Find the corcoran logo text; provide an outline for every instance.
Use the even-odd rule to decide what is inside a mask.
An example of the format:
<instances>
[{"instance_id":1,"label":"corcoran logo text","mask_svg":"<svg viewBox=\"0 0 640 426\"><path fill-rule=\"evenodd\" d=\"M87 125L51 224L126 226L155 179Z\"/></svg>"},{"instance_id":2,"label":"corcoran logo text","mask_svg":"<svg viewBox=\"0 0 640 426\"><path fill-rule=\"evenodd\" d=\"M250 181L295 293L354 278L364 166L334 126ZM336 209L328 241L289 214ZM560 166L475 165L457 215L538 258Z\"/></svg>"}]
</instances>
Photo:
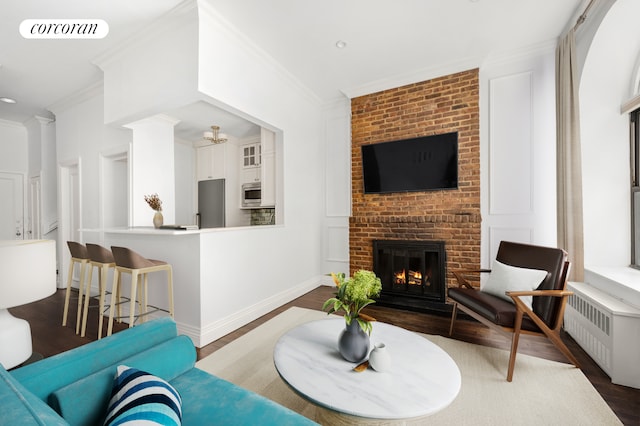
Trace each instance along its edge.
<instances>
[{"instance_id":1,"label":"corcoran logo text","mask_svg":"<svg viewBox=\"0 0 640 426\"><path fill-rule=\"evenodd\" d=\"M109 26L104 20L98 19L26 19L20 25L19 30L22 37L29 39L102 39L109 33Z\"/></svg>"}]
</instances>

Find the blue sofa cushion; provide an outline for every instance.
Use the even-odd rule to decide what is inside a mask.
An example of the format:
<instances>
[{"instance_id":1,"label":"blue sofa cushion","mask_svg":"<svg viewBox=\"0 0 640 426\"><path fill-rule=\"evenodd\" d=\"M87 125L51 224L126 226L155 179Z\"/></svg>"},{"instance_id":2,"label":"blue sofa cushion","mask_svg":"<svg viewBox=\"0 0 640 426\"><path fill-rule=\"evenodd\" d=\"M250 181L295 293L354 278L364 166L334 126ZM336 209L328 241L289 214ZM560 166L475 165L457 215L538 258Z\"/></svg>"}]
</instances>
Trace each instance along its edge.
<instances>
[{"instance_id":1,"label":"blue sofa cushion","mask_svg":"<svg viewBox=\"0 0 640 426\"><path fill-rule=\"evenodd\" d=\"M181 408L182 402L179 394L170 384L158 377L137 369L121 365L117 367L117 374L114 381L104 426L129 425L140 424L139 422L146 424L156 424L164 426L181 426Z\"/></svg>"},{"instance_id":2,"label":"blue sofa cushion","mask_svg":"<svg viewBox=\"0 0 640 426\"><path fill-rule=\"evenodd\" d=\"M53 392L49 398L48 402L70 425L77 426L90 426L102 423L107 411L110 394L117 365L113 365L78 380ZM195 365L196 353L192 342L189 337L181 335L164 342L156 346L122 360L122 364L145 371L169 381L189 370ZM118 336L121 332L113 336Z\"/></svg>"},{"instance_id":3,"label":"blue sofa cushion","mask_svg":"<svg viewBox=\"0 0 640 426\"><path fill-rule=\"evenodd\" d=\"M30 391L41 399L46 402L52 392L107 367L119 364L123 360L133 356L177 336L177 328L175 323L171 318L167 317L147 322L132 328L121 331L111 336L25 366L11 371L11 375L21 383Z\"/></svg>"},{"instance_id":4,"label":"blue sofa cushion","mask_svg":"<svg viewBox=\"0 0 640 426\"><path fill-rule=\"evenodd\" d=\"M48 426L69 425L59 415L41 400L33 395L28 391L18 382L0 365L0 405L1 409L0 420L0 425L14 425L29 426L33 425Z\"/></svg>"},{"instance_id":5,"label":"blue sofa cushion","mask_svg":"<svg viewBox=\"0 0 640 426\"><path fill-rule=\"evenodd\" d=\"M260 395L237 386L227 381L194 367L189 371L171 381L171 383L181 395L184 402L183 407L183 425L214 426L298 426L316 425L318 424L285 407Z\"/></svg>"}]
</instances>

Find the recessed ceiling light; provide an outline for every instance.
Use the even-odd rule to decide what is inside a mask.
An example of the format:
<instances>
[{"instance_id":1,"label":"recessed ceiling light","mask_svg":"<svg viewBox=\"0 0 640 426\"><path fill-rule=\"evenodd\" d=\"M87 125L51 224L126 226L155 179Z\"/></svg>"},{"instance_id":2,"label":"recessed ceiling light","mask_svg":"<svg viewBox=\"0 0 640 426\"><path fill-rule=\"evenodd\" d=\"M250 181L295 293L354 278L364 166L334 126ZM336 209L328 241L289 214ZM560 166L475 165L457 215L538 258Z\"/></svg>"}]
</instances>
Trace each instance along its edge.
<instances>
[{"instance_id":1,"label":"recessed ceiling light","mask_svg":"<svg viewBox=\"0 0 640 426\"><path fill-rule=\"evenodd\" d=\"M11 104L15 104L16 102L16 100L8 97L0 97L0 101L6 103Z\"/></svg>"},{"instance_id":2,"label":"recessed ceiling light","mask_svg":"<svg viewBox=\"0 0 640 426\"><path fill-rule=\"evenodd\" d=\"M347 44L346 42L342 40L338 40L335 44L337 48L341 49L345 48Z\"/></svg>"}]
</instances>

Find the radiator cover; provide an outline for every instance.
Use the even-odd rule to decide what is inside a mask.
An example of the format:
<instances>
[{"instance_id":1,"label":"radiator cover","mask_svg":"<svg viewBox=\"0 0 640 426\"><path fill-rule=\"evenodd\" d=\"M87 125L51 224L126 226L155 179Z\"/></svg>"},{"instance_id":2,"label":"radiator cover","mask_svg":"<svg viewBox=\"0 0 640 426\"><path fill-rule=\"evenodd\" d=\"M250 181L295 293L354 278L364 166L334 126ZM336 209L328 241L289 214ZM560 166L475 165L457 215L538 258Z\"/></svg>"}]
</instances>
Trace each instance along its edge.
<instances>
[{"instance_id":1,"label":"radiator cover","mask_svg":"<svg viewBox=\"0 0 640 426\"><path fill-rule=\"evenodd\" d=\"M587 284L571 282L567 285L567 289L575 293L569 297L564 318L564 328L571 336L594 360L610 377L613 383L640 389L640 310L617 299L606 293Z\"/></svg>"}]
</instances>

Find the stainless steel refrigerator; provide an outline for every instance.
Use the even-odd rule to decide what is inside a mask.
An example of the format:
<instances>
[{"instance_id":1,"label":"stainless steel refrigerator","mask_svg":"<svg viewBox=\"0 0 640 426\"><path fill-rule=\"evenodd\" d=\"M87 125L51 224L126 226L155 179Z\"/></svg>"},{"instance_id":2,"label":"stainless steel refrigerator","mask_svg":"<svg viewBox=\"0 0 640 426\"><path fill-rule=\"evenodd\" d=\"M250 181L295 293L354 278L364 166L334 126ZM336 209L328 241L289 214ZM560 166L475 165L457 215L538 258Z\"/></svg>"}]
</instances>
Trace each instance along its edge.
<instances>
[{"instance_id":1,"label":"stainless steel refrigerator","mask_svg":"<svg viewBox=\"0 0 640 426\"><path fill-rule=\"evenodd\" d=\"M225 227L225 179L217 179L213 180L198 181L198 215L200 228L208 228Z\"/></svg>"}]
</instances>

